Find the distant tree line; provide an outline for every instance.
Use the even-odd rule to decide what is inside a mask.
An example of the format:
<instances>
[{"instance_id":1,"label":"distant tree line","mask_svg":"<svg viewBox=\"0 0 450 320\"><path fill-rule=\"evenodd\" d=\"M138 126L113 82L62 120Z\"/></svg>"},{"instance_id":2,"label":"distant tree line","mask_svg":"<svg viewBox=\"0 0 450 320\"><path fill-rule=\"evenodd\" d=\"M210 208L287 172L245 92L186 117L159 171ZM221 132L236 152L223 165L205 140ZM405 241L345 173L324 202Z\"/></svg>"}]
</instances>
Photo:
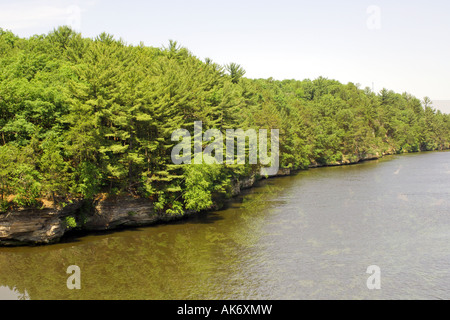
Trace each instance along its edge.
<instances>
[{"instance_id":1,"label":"distant tree line","mask_svg":"<svg viewBox=\"0 0 450 320\"><path fill-rule=\"evenodd\" d=\"M151 199L162 214L176 215L185 210L202 210L212 206L216 195L230 195L232 180L258 172L258 165L174 165L171 160L171 149L177 143L171 140L171 132L183 128L193 132L194 121L202 121L204 129L216 128L224 132L231 128L280 130L280 166L284 168L301 169L313 164L326 165L369 155L449 149L450 145L450 116L433 109L429 99L420 100L406 93L400 94L384 89L377 93L352 83L344 84L324 78L300 81L296 80L250 79L244 77L246 71L235 62L222 67L209 59L201 60L173 41L163 48L129 45L104 32L95 39L85 38L67 27L61 27L45 35L38 35L24 39L0 28L0 212L15 206L40 206L42 199L62 203L77 198L93 199L100 194L130 194Z\"/></svg>"}]
</instances>

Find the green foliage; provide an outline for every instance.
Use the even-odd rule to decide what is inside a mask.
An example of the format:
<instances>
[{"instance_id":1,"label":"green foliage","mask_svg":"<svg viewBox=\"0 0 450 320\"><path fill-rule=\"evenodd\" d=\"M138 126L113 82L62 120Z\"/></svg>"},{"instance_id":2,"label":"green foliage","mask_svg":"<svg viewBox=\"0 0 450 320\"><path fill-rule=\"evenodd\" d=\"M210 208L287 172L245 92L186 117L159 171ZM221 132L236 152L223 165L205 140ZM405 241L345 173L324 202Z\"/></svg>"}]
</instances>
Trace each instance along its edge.
<instances>
[{"instance_id":1,"label":"green foliage","mask_svg":"<svg viewBox=\"0 0 450 320\"><path fill-rule=\"evenodd\" d=\"M72 178L74 180L75 186L74 191L82 196L87 199L91 199L102 189L100 189L102 181L99 169L95 164L88 162L82 162L77 166Z\"/></svg>"},{"instance_id":2,"label":"green foliage","mask_svg":"<svg viewBox=\"0 0 450 320\"><path fill-rule=\"evenodd\" d=\"M64 218L64 224L68 230L68 228L75 228L77 227L77 223L75 218L71 216L69 216Z\"/></svg>"},{"instance_id":3,"label":"green foliage","mask_svg":"<svg viewBox=\"0 0 450 320\"><path fill-rule=\"evenodd\" d=\"M219 165L209 165L204 164L200 165L193 165L185 167L185 186L186 190L183 196L185 203L186 209L197 211L207 209L213 206L213 199L212 197L214 193L227 193L227 187L230 182L229 176L228 176L224 167Z\"/></svg>"},{"instance_id":4,"label":"green foliage","mask_svg":"<svg viewBox=\"0 0 450 320\"><path fill-rule=\"evenodd\" d=\"M171 152L174 145L170 135L177 129L185 129L194 135L194 121L202 121L204 130L215 128L225 134L227 129L280 129L280 168L304 169L313 164L334 164L382 154L448 149L450 145L450 116L435 110L429 97L422 101L406 93L400 94L384 89L378 93L351 83L345 84L321 77L314 80L245 79L245 70L235 62L222 67L208 58L203 62L173 40L165 49L128 45L105 32L94 39L87 39L67 27L59 27L48 34L22 39L8 31L0 30L0 211L14 206L37 206L42 198L64 203L73 198L93 199L99 193L120 194L125 193L150 198L161 215L178 215L187 210L204 210L214 206L218 198L230 195L232 181L258 173L259 165L174 165L171 160Z\"/></svg>"},{"instance_id":5,"label":"green foliage","mask_svg":"<svg viewBox=\"0 0 450 320\"><path fill-rule=\"evenodd\" d=\"M10 205L8 201L4 200L0 200L0 213L4 213L7 212L8 209Z\"/></svg>"},{"instance_id":6,"label":"green foliage","mask_svg":"<svg viewBox=\"0 0 450 320\"><path fill-rule=\"evenodd\" d=\"M229 63L231 64L226 65L226 70L229 72L232 82L236 84L237 83L238 83L241 78L245 75L246 71L238 64L234 63Z\"/></svg>"}]
</instances>

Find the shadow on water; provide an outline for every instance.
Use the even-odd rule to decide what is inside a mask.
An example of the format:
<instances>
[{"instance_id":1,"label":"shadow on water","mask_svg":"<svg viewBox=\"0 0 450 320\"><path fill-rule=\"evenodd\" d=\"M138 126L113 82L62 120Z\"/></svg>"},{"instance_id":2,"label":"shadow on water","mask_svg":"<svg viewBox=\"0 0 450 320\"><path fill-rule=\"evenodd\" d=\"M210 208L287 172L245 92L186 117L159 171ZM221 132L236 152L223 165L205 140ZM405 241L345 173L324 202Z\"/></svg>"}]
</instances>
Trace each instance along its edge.
<instances>
[{"instance_id":1,"label":"shadow on water","mask_svg":"<svg viewBox=\"0 0 450 320\"><path fill-rule=\"evenodd\" d=\"M216 223L224 218L217 212L211 212L203 211L205 212L200 212L187 216L181 217L171 221L159 221L151 224L139 226L128 226L124 225L118 226L113 229L103 230L71 230L67 232L61 237L59 241L52 244L48 244L44 246L50 246L60 244L76 244L84 241L86 237L90 237L94 240L95 237L103 237L107 236L116 237L121 237L121 235L126 233L127 237L130 233L137 232L135 233L141 232L145 229L153 228L157 229L165 226L174 225L201 224L206 225Z\"/></svg>"},{"instance_id":2,"label":"shadow on water","mask_svg":"<svg viewBox=\"0 0 450 320\"><path fill-rule=\"evenodd\" d=\"M138 232L142 230L138 227L132 227L120 226L116 228L108 230L98 230L94 231L84 230L71 230L67 232L61 237L59 241L52 245L63 244L73 244L77 243L82 242L84 238L88 236L97 237L101 237L113 235L117 234L117 236L124 232Z\"/></svg>"},{"instance_id":3,"label":"shadow on water","mask_svg":"<svg viewBox=\"0 0 450 320\"><path fill-rule=\"evenodd\" d=\"M257 181L252 188L241 190L240 194L224 201L220 209L213 211L202 211L181 217L175 219L171 221L158 221L151 224L139 226L130 226L122 225L118 226L113 229L103 230L71 230L65 233L58 242L48 245L63 244L73 244L81 242L87 236L95 237L114 236L120 237L122 233L131 232L140 232L145 228L158 228L170 225L183 225L192 224L209 225L214 224L224 219L222 212L233 209L244 207L248 204L249 200L247 196L252 195L254 196L250 204L254 206L257 200L262 200L269 193L280 190L277 186L278 182L283 179L287 180L285 176L281 176ZM291 177L299 173L294 172ZM254 195L258 195L256 199ZM264 203L260 201L261 205Z\"/></svg>"}]
</instances>

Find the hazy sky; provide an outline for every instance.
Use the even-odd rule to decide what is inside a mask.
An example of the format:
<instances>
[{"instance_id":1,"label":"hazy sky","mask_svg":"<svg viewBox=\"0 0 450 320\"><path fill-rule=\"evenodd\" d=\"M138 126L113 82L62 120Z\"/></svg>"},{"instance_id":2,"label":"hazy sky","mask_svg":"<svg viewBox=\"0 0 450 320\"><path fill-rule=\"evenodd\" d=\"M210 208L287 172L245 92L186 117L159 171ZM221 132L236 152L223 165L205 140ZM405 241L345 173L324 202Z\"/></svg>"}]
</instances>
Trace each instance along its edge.
<instances>
[{"instance_id":1,"label":"hazy sky","mask_svg":"<svg viewBox=\"0 0 450 320\"><path fill-rule=\"evenodd\" d=\"M72 1L60 0L6 1L0 0L0 27L11 30L21 36L46 33L59 25L70 25L88 37L94 37L104 31L112 34L130 44L138 44L142 41L146 45L159 47L167 44L169 39L175 40L201 59L208 57L220 64L236 62L242 65L247 72L246 76L252 78L299 79L325 77L338 80L343 83L352 82L371 87L378 91L384 87L400 93L406 91L421 99L425 96L437 101L435 106L450 114L450 1L360 1L343 0L339 1L235 0L220 1L208 0L125 1L87 0Z\"/></svg>"}]
</instances>

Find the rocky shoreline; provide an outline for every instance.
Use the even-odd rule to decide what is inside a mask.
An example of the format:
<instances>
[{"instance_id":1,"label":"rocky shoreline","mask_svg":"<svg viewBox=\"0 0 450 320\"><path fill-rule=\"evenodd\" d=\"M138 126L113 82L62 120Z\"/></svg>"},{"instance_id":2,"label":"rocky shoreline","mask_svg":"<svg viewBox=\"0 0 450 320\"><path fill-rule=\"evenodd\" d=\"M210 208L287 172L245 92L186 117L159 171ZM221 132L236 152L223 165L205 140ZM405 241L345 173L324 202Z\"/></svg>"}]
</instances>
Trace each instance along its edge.
<instances>
[{"instance_id":1,"label":"rocky shoreline","mask_svg":"<svg viewBox=\"0 0 450 320\"><path fill-rule=\"evenodd\" d=\"M66 233L72 230L95 231L112 230L121 227L131 227L146 226L161 222L180 219L196 213L190 211L178 216L170 216L158 214L155 210L151 200L130 196L120 196L120 197L97 199L92 204L82 200L78 200L59 208L29 209L22 209L0 214L0 246L42 245L58 242ZM242 190L250 188L263 177L249 176L232 184L232 197L240 194ZM348 160L324 165L316 164L311 164L309 168L355 164L364 161L378 159L385 155L374 154L357 157L352 161ZM285 169L280 169L274 177L290 175L297 170Z\"/></svg>"}]
</instances>

